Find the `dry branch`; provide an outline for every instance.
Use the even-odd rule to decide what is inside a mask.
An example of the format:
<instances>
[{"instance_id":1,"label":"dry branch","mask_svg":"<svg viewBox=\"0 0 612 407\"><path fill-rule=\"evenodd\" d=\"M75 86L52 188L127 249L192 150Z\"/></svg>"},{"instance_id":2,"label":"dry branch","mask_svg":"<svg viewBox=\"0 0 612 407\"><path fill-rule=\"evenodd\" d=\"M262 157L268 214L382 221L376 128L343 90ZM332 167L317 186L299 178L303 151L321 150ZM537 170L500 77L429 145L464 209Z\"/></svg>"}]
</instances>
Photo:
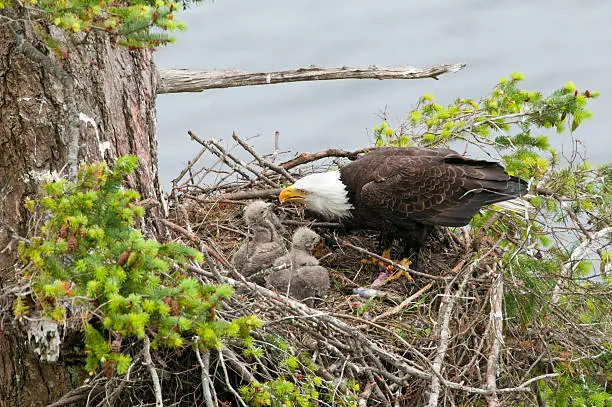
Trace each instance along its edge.
<instances>
[{"instance_id":1,"label":"dry branch","mask_svg":"<svg viewBox=\"0 0 612 407\"><path fill-rule=\"evenodd\" d=\"M209 372L210 360L210 351L206 352L203 359L199 350L199 337L195 337L194 340L196 357L200 366L201 370L201 374L202 388L204 398L207 407L214 407L214 405L211 390L214 392L214 387L211 380Z\"/></svg>"},{"instance_id":2,"label":"dry branch","mask_svg":"<svg viewBox=\"0 0 612 407\"><path fill-rule=\"evenodd\" d=\"M445 384L445 382L440 380L439 376L442 372L443 362L448 348L451 335L449 325L451 315L456 299L462 295L463 290L471 275L471 268L464 272L463 278L455 293L451 293L452 284L448 284L446 289L440 306L438 319L437 334L439 341L437 346L436 355L433 362L433 371L437 374L433 378L430 387L428 407L436 407L438 404L438 400L441 388L441 384Z\"/></svg>"},{"instance_id":3,"label":"dry branch","mask_svg":"<svg viewBox=\"0 0 612 407\"><path fill-rule=\"evenodd\" d=\"M395 307L373 318L372 318L371 322L375 322L380 319L386 318L390 316L394 315L400 312L409 305L414 302L414 300L422 295L432 287L433 283L434 282L430 282L415 293L409 297L404 300L399 304Z\"/></svg>"},{"instance_id":4,"label":"dry branch","mask_svg":"<svg viewBox=\"0 0 612 407\"><path fill-rule=\"evenodd\" d=\"M421 272L405 267L398 263L377 254L366 249L359 247L347 242L343 242L340 246L345 246L351 248L364 254L366 254L388 264L389 264L398 269L406 272L412 275L423 277L435 280L445 280L445 277L436 276L429 274Z\"/></svg>"},{"instance_id":5,"label":"dry branch","mask_svg":"<svg viewBox=\"0 0 612 407\"><path fill-rule=\"evenodd\" d=\"M250 146L246 142L239 138L235 132L233 132L232 136L235 141L239 144L255 158L259 163L261 167L265 167L270 169L278 173L282 176L288 181L292 183L296 181L294 177L289 174L285 168L276 165L264 159ZM275 133L278 134L278 132Z\"/></svg>"},{"instance_id":6,"label":"dry branch","mask_svg":"<svg viewBox=\"0 0 612 407\"><path fill-rule=\"evenodd\" d=\"M146 334L143 338L143 356L144 360L143 363L147 368L151 377L153 384L156 403L155 401L155 407L163 407L163 401L162 390L158 374L152 360L150 350L150 342L149 338Z\"/></svg>"},{"instance_id":7,"label":"dry branch","mask_svg":"<svg viewBox=\"0 0 612 407\"><path fill-rule=\"evenodd\" d=\"M560 276L553 290L552 301L555 304L559 302L566 279L570 277L577 267L580 261L585 257L589 250L593 250L595 251L603 247L610 246L612 243L612 226L608 226L593 234L582 242L577 248L572 251L569 261L562 265Z\"/></svg>"},{"instance_id":8,"label":"dry branch","mask_svg":"<svg viewBox=\"0 0 612 407\"><path fill-rule=\"evenodd\" d=\"M343 67L337 68L323 68L314 66L285 71L263 72L252 73L236 70L224 70L200 71L184 69L169 69L159 71L158 94L189 92L200 92L207 89L212 89L247 86L276 84L290 82L347 79L412 79L435 78L444 74L456 72L464 68L466 64L444 64L425 68L418 68L409 66L403 67L393 67L373 66L358 68Z\"/></svg>"},{"instance_id":9,"label":"dry branch","mask_svg":"<svg viewBox=\"0 0 612 407\"><path fill-rule=\"evenodd\" d=\"M241 191L237 192L227 193L220 196L219 197L220 200L246 200L251 199L272 198L278 196L282 190L282 188L273 188L275 189L253 190Z\"/></svg>"},{"instance_id":10,"label":"dry branch","mask_svg":"<svg viewBox=\"0 0 612 407\"><path fill-rule=\"evenodd\" d=\"M367 148L360 149L353 151L348 151L340 149L330 149L323 151L311 154L307 153L303 153L299 155L295 158L286 162L282 163L282 167L288 170L298 166L325 158L330 157L334 157L357 158L359 155L378 147L369 147Z\"/></svg>"},{"instance_id":11,"label":"dry branch","mask_svg":"<svg viewBox=\"0 0 612 407\"><path fill-rule=\"evenodd\" d=\"M493 284L490 294L490 298L491 308L489 317L490 321L489 338L490 346L487 364L486 379L487 387L492 393L488 397L488 407L496 407L500 405L500 401L497 394L497 387L496 383L499 372L499 356L503 343L503 313L502 309L503 291L503 276L499 274L494 277Z\"/></svg>"}]
</instances>

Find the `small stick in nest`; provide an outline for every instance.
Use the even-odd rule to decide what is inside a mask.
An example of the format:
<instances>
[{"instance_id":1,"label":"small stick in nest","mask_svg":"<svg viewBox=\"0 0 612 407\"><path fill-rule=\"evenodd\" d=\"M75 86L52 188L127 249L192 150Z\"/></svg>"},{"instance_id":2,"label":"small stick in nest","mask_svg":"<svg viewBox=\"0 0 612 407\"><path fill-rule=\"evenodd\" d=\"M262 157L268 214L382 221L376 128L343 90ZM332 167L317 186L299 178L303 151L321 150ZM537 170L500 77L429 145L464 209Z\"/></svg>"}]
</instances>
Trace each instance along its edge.
<instances>
[{"instance_id":1,"label":"small stick in nest","mask_svg":"<svg viewBox=\"0 0 612 407\"><path fill-rule=\"evenodd\" d=\"M417 276L428 278L435 280L446 280L447 278L439 276L436 276L421 272L419 272L403 266L400 264L391 260L381 256L366 249L359 247L347 242L339 243L339 246L344 246L349 247L362 253L366 254L375 258L381 261L391 265L398 269Z\"/></svg>"},{"instance_id":2,"label":"small stick in nest","mask_svg":"<svg viewBox=\"0 0 612 407\"><path fill-rule=\"evenodd\" d=\"M210 377L209 371L210 361L210 351L206 352L203 359L200 353L199 347L198 343L200 338L195 335L193 339L195 346L196 357L201 368L201 376L203 395L206 402L206 407L214 407L218 403L214 403L213 400L212 394L215 394L215 400L216 398L216 393Z\"/></svg>"},{"instance_id":3,"label":"small stick in nest","mask_svg":"<svg viewBox=\"0 0 612 407\"><path fill-rule=\"evenodd\" d=\"M224 149L218 150L215 146L200 139L196 134L189 130L188 133L191 138L199 143L208 150L215 155L230 168L242 176L245 180L251 180L250 176L243 171L240 167L240 165L235 165L231 163L228 156L224 153Z\"/></svg>"},{"instance_id":4,"label":"small stick in nest","mask_svg":"<svg viewBox=\"0 0 612 407\"><path fill-rule=\"evenodd\" d=\"M430 282L415 293L409 297L393 308L371 319L371 322L375 322L383 318L387 318L388 317L396 314L400 312L409 305L414 302L414 300L422 295L432 287L433 283L434 282Z\"/></svg>"},{"instance_id":5,"label":"small stick in nest","mask_svg":"<svg viewBox=\"0 0 612 407\"><path fill-rule=\"evenodd\" d=\"M353 151L352 152L340 149L330 149L312 154L306 153L302 153L297 157L289 161L282 163L282 167L288 170L297 166L324 158L331 157L344 157L353 159L358 157L359 155L377 148L378 147L367 147L369 148L364 148Z\"/></svg>"},{"instance_id":6,"label":"small stick in nest","mask_svg":"<svg viewBox=\"0 0 612 407\"><path fill-rule=\"evenodd\" d=\"M229 193L226 193L220 196L219 199L228 200L242 200L262 198L269 198L278 196L282 190L282 188L274 188L276 189L253 190L242 191Z\"/></svg>"},{"instance_id":7,"label":"small stick in nest","mask_svg":"<svg viewBox=\"0 0 612 407\"><path fill-rule=\"evenodd\" d=\"M186 173L191 171L191 169L201 157L207 149L206 147L203 147L194 159L190 161L188 161L188 165L180 172L178 176L171 181L172 185L173 185L173 189L175 189ZM191 175L190 178L193 178L193 175Z\"/></svg>"},{"instance_id":8,"label":"small stick in nest","mask_svg":"<svg viewBox=\"0 0 612 407\"><path fill-rule=\"evenodd\" d=\"M163 407L163 403L162 390L159 378L151 357L150 350L150 342L149 338L146 334L143 339L143 356L144 358L143 365L145 365L149 371L153 384L155 397L156 401L155 406L158 407Z\"/></svg>"},{"instance_id":9,"label":"small stick in nest","mask_svg":"<svg viewBox=\"0 0 612 407\"><path fill-rule=\"evenodd\" d=\"M211 138L208 143L212 145L217 149L223 154L229 158L237 164L245 168L252 173L258 178L262 180L269 185L273 187L278 187L279 185L267 177L261 172L257 170L251 166L240 160L227 151L215 140Z\"/></svg>"},{"instance_id":10,"label":"small stick in nest","mask_svg":"<svg viewBox=\"0 0 612 407\"><path fill-rule=\"evenodd\" d=\"M259 163L261 167L265 167L278 173L291 183L293 183L296 181L294 177L289 174L286 169L282 167L265 160L250 146L243 140L237 136L236 132L233 132L232 136L235 141L239 144L255 158Z\"/></svg>"}]
</instances>

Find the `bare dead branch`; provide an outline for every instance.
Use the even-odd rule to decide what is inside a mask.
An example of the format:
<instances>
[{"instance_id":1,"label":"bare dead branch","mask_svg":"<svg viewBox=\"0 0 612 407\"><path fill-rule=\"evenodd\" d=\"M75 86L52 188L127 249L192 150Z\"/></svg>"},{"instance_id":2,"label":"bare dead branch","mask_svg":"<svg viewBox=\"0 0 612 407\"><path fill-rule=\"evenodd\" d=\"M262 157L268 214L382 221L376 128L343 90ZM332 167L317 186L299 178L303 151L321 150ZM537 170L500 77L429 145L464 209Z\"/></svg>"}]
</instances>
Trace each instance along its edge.
<instances>
[{"instance_id":1,"label":"bare dead branch","mask_svg":"<svg viewBox=\"0 0 612 407\"><path fill-rule=\"evenodd\" d=\"M143 342L143 357L144 359L143 363L147 368L151 377L153 384L156 403L156 407L163 407L162 389L157 372L152 360L150 352L150 341L148 335L144 335Z\"/></svg>"},{"instance_id":2,"label":"bare dead branch","mask_svg":"<svg viewBox=\"0 0 612 407\"><path fill-rule=\"evenodd\" d=\"M274 182L267 177L260 171L258 171L251 166L244 162L225 150L217 141L211 138L208 143L212 145L222 154L230 159L235 163L240 166L246 168L250 172L256 176L257 178L261 179L270 186L275 188L279 187L278 183Z\"/></svg>"},{"instance_id":3,"label":"bare dead branch","mask_svg":"<svg viewBox=\"0 0 612 407\"><path fill-rule=\"evenodd\" d=\"M196 357L200 366L201 370L201 374L202 388L204 398L207 407L213 407L217 404L213 402L211 390L214 392L214 385L213 387L209 372L210 360L210 351L206 352L203 359L199 350L199 337L195 337L194 340Z\"/></svg>"},{"instance_id":4,"label":"bare dead branch","mask_svg":"<svg viewBox=\"0 0 612 407\"><path fill-rule=\"evenodd\" d=\"M441 375L443 362L448 348L450 337L449 322L456 298L461 296L463 290L471 275L471 269L464 272L463 278L455 293L451 294L452 284L448 284L445 290L440 307L439 312L437 331L437 335L439 339L436 351L436 355L433 362L433 371ZM436 407L440 396L441 384L446 384L445 382L441 382L437 374L432 379L430 386L429 395L428 407Z\"/></svg>"},{"instance_id":5,"label":"bare dead branch","mask_svg":"<svg viewBox=\"0 0 612 407\"><path fill-rule=\"evenodd\" d=\"M344 242L340 244L343 246L348 247L365 254L373 257L381 261L391 265L396 268L406 272L412 275L428 278L435 280L446 280L445 277L431 275L413 270L391 260L381 256L366 249L359 247L347 242Z\"/></svg>"},{"instance_id":6,"label":"bare dead branch","mask_svg":"<svg viewBox=\"0 0 612 407\"><path fill-rule=\"evenodd\" d=\"M224 149L218 147L220 146L216 143L211 138L208 143L200 139L196 134L189 130L188 133L191 138L199 143L220 159L224 163L230 168L234 171L240 175L246 180L250 180L250 176L242 170L240 162L238 163L226 154ZM233 164L230 160L234 161Z\"/></svg>"},{"instance_id":7,"label":"bare dead branch","mask_svg":"<svg viewBox=\"0 0 612 407\"><path fill-rule=\"evenodd\" d=\"M189 161L187 167L186 167L181 171L177 177L172 180L172 184L175 188L178 183L183 178L186 173L190 171L193 166L194 166L204 153L208 149L204 147L199 152L193 160Z\"/></svg>"},{"instance_id":8,"label":"bare dead branch","mask_svg":"<svg viewBox=\"0 0 612 407\"><path fill-rule=\"evenodd\" d=\"M212 89L247 86L277 84L290 82L347 79L412 79L435 78L444 74L456 72L464 68L466 64L445 64L423 68L418 68L409 66L403 67L386 67L373 65L368 67L354 68L347 67L333 68L324 68L313 66L294 70L252 73L236 70L223 70L201 71L182 69L169 69L159 71L158 94L189 92L200 92L207 89Z\"/></svg>"},{"instance_id":9,"label":"bare dead branch","mask_svg":"<svg viewBox=\"0 0 612 407\"><path fill-rule=\"evenodd\" d=\"M584 258L589 250L596 250L601 247L609 246L612 242L612 226L608 226L595 233L591 234L590 238L586 238L577 248L572 251L569 261L562 265L560 276L553 290L552 303L555 304L559 302L566 279L570 277L580 261Z\"/></svg>"},{"instance_id":10,"label":"bare dead branch","mask_svg":"<svg viewBox=\"0 0 612 407\"><path fill-rule=\"evenodd\" d=\"M499 274L494 276L493 286L490 292L490 299L491 307L489 319L489 323L492 327L489 331L489 341L490 345L487 366L486 377L487 389L492 392L487 398L489 407L496 407L500 405L500 401L497 395L497 388L496 381L498 376L499 360L499 356L503 341L503 315L502 311L503 291L503 276ZM494 273L493 269L489 268L490 273Z\"/></svg>"},{"instance_id":11,"label":"bare dead branch","mask_svg":"<svg viewBox=\"0 0 612 407\"><path fill-rule=\"evenodd\" d=\"M293 183L296 181L294 177L289 174L286 169L280 166L274 164L264 159L250 146L243 140L237 136L235 132L233 132L232 136L234 139L239 144L247 151L259 162L260 166L268 168L278 173L291 183ZM278 132L275 133L278 134Z\"/></svg>"},{"instance_id":12,"label":"bare dead branch","mask_svg":"<svg viewBox=\"0 0 612 407\"><path fill-rule=\"evenodd\" d=\"M246 200L251 199L270 198L278 196L282 190L282 188L274 188L276 189L252 190L242 191L230 193L226 193L219 196L219 200Z\"/></svg>"},{"instance_id":13,"label":"bare dead branch","mask_svg":"<svg viewBox=\"0 0 612 407\"><path fill-rule=\"evenodd\" d=\"M96 382L83 385L67 393L55 402L48 405L47 407L60 407L71 406L77 404L82 401L88 398L89 394L96 394L100 393L104 391L104 387L97 380Z\"/></svg>"},{"instance_id":14,"label":"bare dead branch","mask_svg":"<svg viewBox=\"0 0 612 407\"><path fill-rule=\"evenodd\" d=\"M414 302L414 300L422 295L432 287L433 283L434 282L430 282L415 293L410 296L404 300L399 304L393 308L371 319L371 322L375 322L379 320L396 314L402 311L406 307Z\"/></svg>"},{"instance_id":15,"label":"bare dead branch","mask_svg":"<svg viewBox=\"0 0 612 407\"><path fill-rule=\"evenodd\" d=\"M218 352L218 353L225 380L226 385L228 390L233 394L235 398L243 407L247 407L247 405L231 384L230 381L225 363L224 356L222 351Z\"/></svg>"},{"instance_id":16,"label":"bare dead branch","mask_svg":"<svg viewBox=\"0 0 612 407\"><path fill-rule=\"evenodd\" d=\"M288 170L298 166L325 158L331 157L335 157L356 158L360 155L366 152L378 148L376 147L369 147L367 148L360 149L353 151L348 151L340 149L330 149L312 154L308 153L303 153L291 160L285 162L281 164L282 167Z\"/></svg>"}]
</instances>

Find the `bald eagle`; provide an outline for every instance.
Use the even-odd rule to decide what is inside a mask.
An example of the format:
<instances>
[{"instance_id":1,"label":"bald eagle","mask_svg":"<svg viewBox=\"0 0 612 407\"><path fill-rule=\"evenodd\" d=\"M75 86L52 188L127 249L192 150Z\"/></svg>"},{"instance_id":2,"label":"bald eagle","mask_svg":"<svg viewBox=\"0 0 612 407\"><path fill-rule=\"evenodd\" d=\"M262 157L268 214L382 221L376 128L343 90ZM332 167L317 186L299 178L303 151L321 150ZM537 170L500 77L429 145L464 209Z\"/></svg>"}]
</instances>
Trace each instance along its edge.
<instances>
[{"instance_id":1,"label":"bald eagle","mask_svg":"<svg viewBox=\"0 0 612 407\"><path fill-rule=\"evenodd\" d=\"M340 221L349 228L378 230L388 238L404 238L408 254L417 254L428 233L437 226L466 226L482 206L515 198L527 193L527 183L519 178L510 176L499 163L467 158L450 149L381 147L366 154L337 171L312 174L304 177L282 191L279 196L280 203L302 200L308 209L327 219Z\"/></svg>"}]
</instances>

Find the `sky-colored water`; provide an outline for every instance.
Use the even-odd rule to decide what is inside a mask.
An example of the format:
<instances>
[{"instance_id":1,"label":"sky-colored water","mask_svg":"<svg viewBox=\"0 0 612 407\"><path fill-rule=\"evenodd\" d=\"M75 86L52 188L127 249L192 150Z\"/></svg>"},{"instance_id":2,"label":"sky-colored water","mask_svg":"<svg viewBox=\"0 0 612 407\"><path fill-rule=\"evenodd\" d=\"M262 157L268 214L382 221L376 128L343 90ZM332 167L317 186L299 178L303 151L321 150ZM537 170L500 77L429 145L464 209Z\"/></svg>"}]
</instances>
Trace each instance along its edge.
<instances>
[{"instance_id":1,"label":"sky-colored water","mask_svg":"<svg viewBox=\"0 0 612 407\"><path fill-rule=\"evenodd\" d=\"M222 139L230 143L233 130L244 137L260 136L252 142L260 152L272 152L275 130L279 129L281 150L314 152L332 147L352 149L371 144L371 129L381 121L377 115L386 110L392 125L400 123L422 94L430 92L445 104L460 96L478 98L488 93L499 79L516 70L525 73L524 87L549 93L572 79L580 89L598 90L602 95L590 106L595 116L574 133L587 146L590 161L602 163L612 160L612 141L609 120L612 115L612 7L611 1L514 0L509 2L441 0L415 1L355 0L349 1L291 0L219 0L194 7L178 16L190 27L187 32L178 34L176 44L161 49L154 55L158 68L225 69L268 71L290 69L312 65L325 66L409 65L424 66L445 63L468 63L467 68L454 74L440 76L440 80L351 80L298 83L214 90L193 94L159 95L158 100L158 122L160 175L165 187L200 149L185 133L190 129L203 138ZM560 147L562 136L557 136L552 142Z\"/></svg>"}]
</instances>

